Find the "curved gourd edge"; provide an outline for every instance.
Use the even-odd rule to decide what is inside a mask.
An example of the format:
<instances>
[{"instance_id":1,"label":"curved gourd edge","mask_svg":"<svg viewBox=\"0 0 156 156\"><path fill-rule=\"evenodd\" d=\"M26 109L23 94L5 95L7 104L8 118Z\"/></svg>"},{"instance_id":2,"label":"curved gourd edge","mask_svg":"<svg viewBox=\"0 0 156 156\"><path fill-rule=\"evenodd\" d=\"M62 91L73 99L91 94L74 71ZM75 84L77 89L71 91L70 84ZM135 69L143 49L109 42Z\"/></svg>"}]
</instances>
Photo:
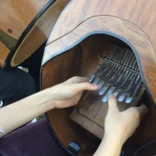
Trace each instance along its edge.
<instances>
[{"instance_id":1,"label":"curved gourd edge","mask_svg":"<svg viewBox=\"0 0 156 156\"><path fill-rule=\"evenodd\" d=\"M49 39L53 30L54 30L57 25L57 23L62 15L67 9L70 4L71 4L72 0L70 0L66 6L64 8L57 19L54 25L51 29L50 34L49 32L49 36L47 40L46 44L49 44Z\"/></svg>"},{"instance_id":2,"label":"curved gourd edge","mask_svg":"<svg viewBox=\"0 0 156 156\"><path fill-rule=\"evenodd\" d=\"M52 59L62 54L76 46L88 37L96 34L102 34L111 36L116 38L124 42L125 43L131 48L135 55L137 61L137 65L138 64L142 79L147 92L149 97L151 100L154 106L155 105L156 107L156 105L149 90L144 77L140 61L137 50L134 47L128 40L121 36L117 34L107 31L93 31L85 35L78 40L70 46L59 51L53 55L52 55L51 59L46 60L48 61L42 62L42 67L43 69L44 65Z\"/></svg>"},{"instance_id":3,"label":"curved gourd edge","mask_svg":"<svg viewBox=\"0 0 156 156\"><path fill-rule=\"evenodd\" d=\"M12 67L11 64L12 57L13 57L15 53L18 49L21 44L25 39L25 38L34 27L38 21L39 18L43 15L44 15L44 14L47 10L48 9L49 9L56 0L51 0L53 1L49 1L39 12L27 27L21 35L17 41L16 46L15 45L14 49L12 49L7 57L5 62L4 64L4 68L8 68Z\"/></svg>"},{"instance_id":4,"label":"curved gourd edge","mask_svg":"<svg viewBox=\"0 0 156 156\"><path fill-rule=\"evenodd\" d=\"M54 130L52 125L48 116L48 113L46 113L46 118L48 122L49 127L51 131L56 139L65 150L67 152L72 155L71 151L62 143L64 142L61 142L61 141ZM40 70L40 79L39 77L40 85L40 91L41 91L43 87L42 86L42 67Z\"/></svg>"}]
</instances>

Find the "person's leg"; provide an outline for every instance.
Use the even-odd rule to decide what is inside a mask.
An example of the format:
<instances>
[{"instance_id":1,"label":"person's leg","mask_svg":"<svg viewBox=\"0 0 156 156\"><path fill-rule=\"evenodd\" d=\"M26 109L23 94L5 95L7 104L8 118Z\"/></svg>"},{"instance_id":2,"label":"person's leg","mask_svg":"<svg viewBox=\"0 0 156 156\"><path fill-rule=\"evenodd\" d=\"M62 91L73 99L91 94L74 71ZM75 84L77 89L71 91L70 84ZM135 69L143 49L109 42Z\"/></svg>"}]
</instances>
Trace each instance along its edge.
<instances>
[{"instance_id":1,"label":"person's leg","mask_svg":"<svg viewBox=\"0 0 156 156\"><path fill-rule=\"evenodd\" d=\"M65 156L66 154L66 152L63 148L58 142L51 132L48 126L47 120L45 119L42 120L38 122L34 123L33 123L23 127L0 139L0 156L2 155L3 156Z\"/></svg>"},{"instance_id":2,"label":"person's leg","mask_svg":"<svg viewBox=\"0 0 156 156\"><path fill-rule=\"evenodd\" d=\"M7 70L1 69L0 67L0 101L4 102L3 103L3 106L7 105L14 102L26 97L36 92L36 88L35 83L31 76L27 73L19 69L15 68Z\"/></svg>"},{"instance_id":3,"label":"person's leg","mask_svg":"<svg viewBox=\"0 0 156 156\"><path fill-rule=\"evenodd\" d=\"M4 137L0 139L0 156L53 156L61 156L65 155L64 151L62 147L51 132L48 126L47 120L45 119L42 121L38 122L24 126L11 133ZM27 73L19 69L14 69L6 70L0 69L0 101L3 101L4 105L4 106L12 103L32 94L36 92L36 88L35 83L31 76Z\"/></svg>"}]
</instances>

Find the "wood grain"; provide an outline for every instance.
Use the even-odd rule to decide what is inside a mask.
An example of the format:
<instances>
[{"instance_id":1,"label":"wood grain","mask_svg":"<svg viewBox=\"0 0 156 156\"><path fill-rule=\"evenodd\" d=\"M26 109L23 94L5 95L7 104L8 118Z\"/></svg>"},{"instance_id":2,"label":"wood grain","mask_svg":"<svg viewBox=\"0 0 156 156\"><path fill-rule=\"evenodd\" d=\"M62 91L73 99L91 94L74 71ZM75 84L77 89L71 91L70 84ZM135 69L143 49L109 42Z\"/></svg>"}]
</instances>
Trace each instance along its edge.
<instances>
[{"instance_id":1,"label":"wood grain","mask_svg":"<svg viewBox=\"0 0 156 156\"><path fill-rule=\"evenodd\" d=\"M0 15L0 21L1 21L0 25L0 29L4 31L6 33L12 37L16 39L18 39L22 33L26 28L28 25L34 18L38 13L48 2L48 0L40 0L39 4L38 1L39 0L29 0L25 1L17 0L19 1L6 0L8 1L3 0L1 1L0 10L1 14ZM12 33L9 33L8 29L11 29L12 31Z\"/></svg>"},{"instance_id":2,"label":"wood grain","mask_svg":"<svg viewBox=\"0 0 156 156\"><path fill-rule=\"evenodd\" d=\"M117 44L124 47L125 44L118 40L110 36L100 35L96 34L87 38L78 45L64 53L52 59L42 66L42 85L43 89L50 87L62 82L72 76L77 75L86 76L90 76L95 70L97 66L98 62L98 58L97 56L102 54L103 52L107 52L107 48L108 44ZM139 127L137 131L133 136L127 143L125 148L129 155L130 156L144 143L155 139L156 135L155 130L156 132L156 111L155 107L149 99L148 95L146 94L142 97L144 98L140 103L144 103L149 107L149 112ZM72 128L72 123L70 129L70 133L76 133L71 135L64 134L65 131L60 128L59 120L52 118L57 114L58 116L61 115L59 110L57 113L53 113L53 111L49 111L47 114L53 129L56 134L61 142L67 147L67 144L72 140L78 140L72 136L78 136L76 131ZM93 133L89 125L94 123L86 124L87 122L83 123L84 128L89 127L91 132ZM81 124L84 120L80 121L78 114L78 115L73 117ZM103 121L102 114L96 119L101 122ZM102 137L102 132L96 134L98 137ZM90 139L90 135L85 132L88 137L87 140ZM68 120L70 115L72 111L69 112ZM84 142L83 146L88 147ZM91 137L91 142L95 141ZM62 124L68 126L70 124ZM69 122L67 120L63 122ZM79 126L79 131L81 129ZM81 133L84 133L82 130ZM83 117L85 116L80 116ZM89 154L92 155L94 154Z\"/></svg>"},{"instance_id":3,"label":"wood grain","mask_svg":"<svg viewBox=\"0 0 156 156\"><path fill-rule=\"evenodd\" d=\"M41 10L48 2L48 0L41 0L39 4L38 1L39 0L34 0L20 1L22 0L17 1L7 0L8 1L3 0L1 1L0 10L0 42L1 42L0 46L1 50L0 57L1 62L0 65L2 67L4 67L4 62L5 64L6 59L10 53L10 52L15 46L18 40L24 31L28 26L30 23ZM5 50L4 48L5 46Z\"/></svg>"},{"instance_id":4,"label":"wood grain","mask_svg":"<svg viewBox=\"0 0 156 156\"><path fill-rule=\"evenodd\" d=\"M131 46L136 55L139 64L142 70L142 74L145 81L144 81L147 85L147 91L144 96L143 102L149 107L149 112L139 127L134 135L128 141L125 146L126 151L128 156L131 156L140 146L149 141L155 139L156 135L155 130L156 132L156 110L152 100L147 92L149 92L155 103L156 101L156 82L155 84L156 78L155 70L156 68L156 32L155 28L156 22L155 23L156 13L155 11L156 7L156 1L152 0L147 1L145 0L140 1L132 0L92 0L88 1L82 0L72 0L68 5L63 11L56 23L49 37L42 62L43 68L46 66L48 61L52 62L54 58L59 58L61 53L64 55L70 49L79 45L83 45L84 41L81 40L87 40L91 37L88 35L101 33L104 34L108 33L108 34L119 38L119 40L122 40ZM91 53L96 53L98 56L98 47L97 42L90 43L90 48L82 46L82 49L89 49ZM93 69L86 70L89 65L82 63L85 71L81 71L81 73L85 73L84 76L90 73ZM93 61L89 60L90 56L88 54L88 62L94 63L96 59ZM93 46L96 47L94 51L90 50ZM102 40L98 40L99 42Z\"/></svg>"},{"instance_id":5,"label":"wood grain","mask_svg":"<svg viewBox=\"0 0 156 156\"><path fill-rule=\"evenodd\" d=\"M14 67L21 63L32 55L47 39L49 35L51 29L56 21L57 18L62 10L68 2L70 0L57 0L54 4L50 6L42 16L35 22L33 27L22 42L21 43L11 59L10 66Z\"/></svg>"},{"instance_id":6,"label":"wood grain","mask_svg":"<svg viewBox=\"0 0 156 156\"><path fill-rule=\"evenodd\" d=\"M75 141L82 145L81 155L83 153L87 153L91 151L95 151L99 143L99 142L95 141L94 138L90 138L88 134L80 127L74 123L69 120L69 117L72 112L72 109L64 109L62 110L52 110L47 113L49 119L52 125L52 127L55 133L61 142L62 142L67 148L70 143L70 142ZM42 89L46 89L47 88L55 85L62 82L75 75L80 74L81 65L80 67L79 63L80 63L82 59L81 53L81 49L78 45L78 47L76 47L64 54L59 57L54 58L52 61L50 61L42 67Z\"/></svg>"},{"instance_id":7,"label":"wood grain","mask_svg":"<svg viewBox=\"0 0 156 156\"><path fill-rule=\"evenodd\" d=\"M0 47L2 52L0 54L0 67L3 67L4 61L4 59L5 61L10 51L9 50L1 41L0 43Z\"/></svg>"},{"instance_id":8,"label":"wood grain","mask_svg":"<svg viewBox=\"0 0 156 156\"><path fill-rule=\"evenodd\" d=\"M47 88L55 85L64 81L70 77L75 76L73 75L87 76L89 77L94 72L97 67L99 59L97 56L102 54L107 53L108 44L116 44L124 46L126 46L125 44L118 40L112 37L108 36L107 37L103 35L95 35L89 37L82 42L78 45L64 53L59 56L52 59L48 62L42 66L42 89L46 89ZM95 138L88 132L84 132L84 129L80 127L76 130L73 122L71 122L69 118L72 112L72 109L70 112L67 108L66 110L59 111L61 110L49 111L47 114L53 129L57 136L63 144L68 148L69 142L74 140L78 142L83 145L83 147L82 151L86 153L88 148L88 147L93 146L92 148L93 152L95 151L95 147L97 147L98 143L95 144L97 145L92 144L95 142L93 138ZM97 127L97 125L92 122L89 124L83 120L82 120L78 119L78 116L74 116L74 120L78 120L80 122L82 121L85 128L89 127L91 133L95 134L95 130L97 135L100 139L103 135L103 128L102 128ZM85 133L86 139L85 137L86 142L81 141L84 139L80 139ZM81 119L85 117L80 114ZM101 124L103 122L104 118L102 120L100 119ZM63 124L61 125L60 121L63 121ZM91 145L87 143L90 141ZM69 111L68 113L64 111ZM100 132L99 133L98 129L99 128ZM89 100L88 103L89 105ZM79 134L82 133L81 135Z\"/></svg>"},{"instance_id":9,"label":"wood grain","mask_svg":"<svg viewBox=\"0 0 156 156\"><path fill-rule=\"evenodd\" d=\"M51 5L45 12L34 24L30 31L25 34L24 33L25 37L24 39L19 42L21 42L17 48L12 51L13 55L9 53L2 58L5 59L3 58L8 58L6 63L7 67L14 67L20 64L34 53L47 39L49 35L51 29L56 21L57 18L62 10L69 1L70 0L55 0L57 1L53 3L54 4L50 3L48 4ZM11 12L7 12L5 18L8 18L6 19L2 19L3 23L1 24L0 25L0 30L4 33L2 34L7 34L4 37L6 36L10 36L7 41L8 44L6 46L11 50L8 45L13 45L12 40L8 40L10 39L14 39L15 43L12 49L14 48L21 35L22 35L24 31L35 17L44 7L47 3L49 1L43 1L43 0L39 3L35 0L32 1L26 1L25 3L21 3L21 1L15 3L11 1L4 2L2 7L1 5L0 8L5 12L6 12L6 8L11 10L9 11ZM3 67L5 63L6 59L5 61L4 59L2 63L2 59L1 55L0 54L1 62L1 66ZM5 44L7 40L2 40L3 44ZM0 21L1 19L3 14L0 15ZM11 25L9 28L9 24ZM15 8L10 8L13 7ZM17 14L16 16L14 15ZM1 37L0 40L1 42Z\"/></svg>"},{"instance_id":10,"label":"wood grain","mask_svg":"<svg viewBox=\"0 0 156 156\"><path fill-rule=\"evenodd\" d=\"M105 16L97 16L99 17L94 17L87 20L71 32L73 33L68 34L52 43L47 46L46 47L43 59L43 64L54 56L58 55L59 53L63 52L73 46L77 43L81 42L80 41L91 33L98 32L110 32L120 37L129 42L136 51L135 53L138 59L138 63L142 69L144 78L148 88L152 96L154 101L156 102L156 92L155 87L156 89L156 82L155 84L156 78L156 74L154 71L156 68L156 58L155 53L151 44L151 43L146 35L137 27L131 23L125 20L120 19L115 17Z\"/></svg>"},{"instance_id":11,"label":"wood grain","mask_svg":"<svg viewBox=\"0 0 156 156\"><path fill-rule=\"evenodd\" d=\"M155 50L156 48L156 32L155 27L156 23L155 18L156 20L156 11L155 13L156 5L156 1L154 0L147 0L149 1L143 0L140 1L132 0L88 0L90 1L84 0L72 0L68 6L69 7L66 7L61 15L58 20L49 39L49 43L71 32L80 24L86 20L94 16L108 15L124 19L131 22L132 23L144 31L152 43L152 44ZM75 8L76 5L76 10ZM61 26L63 25L64 27Z\"/></svg>"}]
</instances>

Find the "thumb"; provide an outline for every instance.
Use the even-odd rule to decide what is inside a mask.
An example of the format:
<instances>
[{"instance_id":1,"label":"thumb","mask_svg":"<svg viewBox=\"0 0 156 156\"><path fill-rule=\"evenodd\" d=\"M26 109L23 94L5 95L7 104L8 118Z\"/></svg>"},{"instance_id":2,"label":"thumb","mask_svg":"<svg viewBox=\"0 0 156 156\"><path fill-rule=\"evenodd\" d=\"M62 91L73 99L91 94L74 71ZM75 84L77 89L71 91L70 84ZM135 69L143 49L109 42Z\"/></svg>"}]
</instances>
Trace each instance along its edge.
<instances>
[{"instance_id":1,"label":"thumb","mask_svg":"<svg viewBox=\"0 0 156 156\"><path fill-rule=\"evenodd\" d=\"M75 84L72 86L75 88L73 88L75 92L78 92L76 93L86 90L90 91L89 90L91 91L92 90L97 90L98 88L98 86L96 85L94 85L88 82L83 82L85 83L81 83Z\"/></svg>"},{"instance_id":2,"label":"thumb","mask_svg":"<svg viewBox=\"0 0 156 156\"><path fill-rule=\"evenodd\" d=\"M108 101L108 112L113 113L119 112L119 110L117 106L117 101L114 95L111 94Z\"/></svg>"}]
</instances>

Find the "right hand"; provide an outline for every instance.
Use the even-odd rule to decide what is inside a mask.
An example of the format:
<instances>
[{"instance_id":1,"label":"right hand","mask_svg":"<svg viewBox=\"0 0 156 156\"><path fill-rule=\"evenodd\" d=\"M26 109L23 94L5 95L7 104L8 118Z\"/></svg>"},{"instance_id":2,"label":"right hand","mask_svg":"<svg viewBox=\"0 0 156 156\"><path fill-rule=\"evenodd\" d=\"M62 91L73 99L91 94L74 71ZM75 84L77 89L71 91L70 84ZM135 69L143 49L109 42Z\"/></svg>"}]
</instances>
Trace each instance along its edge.
<instances>
[{"instance_id":1,"label":"right hand","mask_svg":"<svg viewBox=\"0 0 156 156\"><path fill-rule=\"evenodd\" d=\"M121 139L122 144L123 143L134 133L136 129L139 125L142 118L148 111L148 108L144 105L143 105L139 107L132 107L122 112L120 112L117 106L117 102L116 98L112 95L111 95L108 102L108 112L105 119L105 135L107 136L116 137L116 139Z\"/></svg>"}]
</instances>

